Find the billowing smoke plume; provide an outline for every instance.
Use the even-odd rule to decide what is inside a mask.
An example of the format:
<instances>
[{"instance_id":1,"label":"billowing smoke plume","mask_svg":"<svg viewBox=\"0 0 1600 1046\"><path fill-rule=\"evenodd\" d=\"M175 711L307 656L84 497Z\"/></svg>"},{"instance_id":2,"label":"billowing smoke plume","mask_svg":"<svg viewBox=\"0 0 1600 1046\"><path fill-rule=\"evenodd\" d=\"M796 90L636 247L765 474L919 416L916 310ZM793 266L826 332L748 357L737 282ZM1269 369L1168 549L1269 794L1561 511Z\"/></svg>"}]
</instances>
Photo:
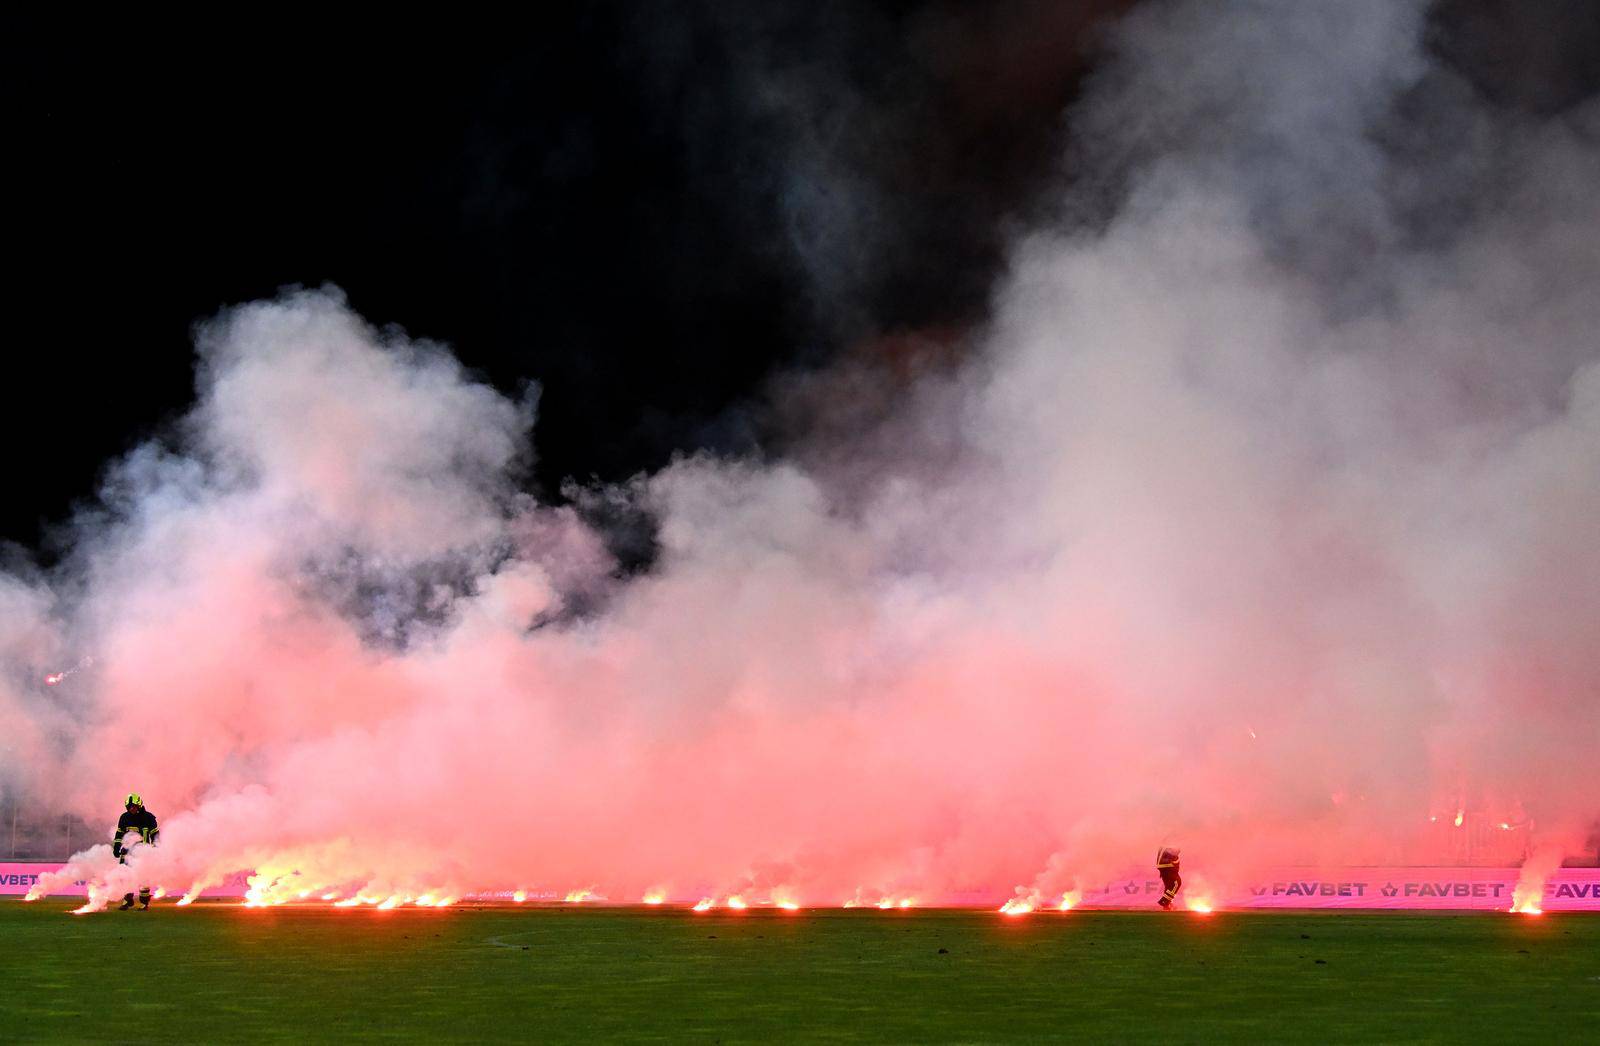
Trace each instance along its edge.
<instances>
[{"instance_id":1,"label":"billowing smoke plume","mask_svg":"<svg viewBox=\"0 0 1600 1046\"><path fill-rule=\"evenodd\" d=\"M776 463L690 457L617 492L657 520L661 553L648 575L619 582L600 536L569 510L532 504L515 491L530 454L531 410L474 381L443 349L368 327L327 290L228 311L202 331L199 398L174 445L142 447L115 470L70 562L54 577L0 581L7 773L67 790L86 816L137 788L163 818L163 844L119 871L102 848L75 864L114 895L141 878L177 891L239 869L260 870L263 890L434 897L491 889L844 901L1061 891L1182 842L1187 864L1219 879L1267 863L1450 860L1445 824L1461 809L1513 811L1546 848L1571 849L1600 808L1600 643L1600 249L1600 109L1591 101L1537 117L1492 106L1428 55L1420 3L1177 3L1140 6L1118 25L1089 95L1072 115L1078 169L1058 221L1016 243L987 327L961 361L883 391L848 367L808 379L795 400L841 407ZM92 652L70 687L39 688L44 673Z\"/></svg>"}]
</instances>

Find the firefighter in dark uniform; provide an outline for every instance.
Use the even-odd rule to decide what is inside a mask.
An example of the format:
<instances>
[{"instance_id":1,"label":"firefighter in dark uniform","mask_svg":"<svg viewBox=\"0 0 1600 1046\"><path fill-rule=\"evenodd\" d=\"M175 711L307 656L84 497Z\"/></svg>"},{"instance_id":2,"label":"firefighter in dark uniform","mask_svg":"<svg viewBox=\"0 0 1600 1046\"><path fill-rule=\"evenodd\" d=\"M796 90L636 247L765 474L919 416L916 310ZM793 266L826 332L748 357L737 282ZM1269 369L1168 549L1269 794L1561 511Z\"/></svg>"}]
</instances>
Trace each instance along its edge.
<instances>
[{"instance_id":1,"label":"firefighter in dark uniform","mask_svg":"<svg viewBox=\"0 0 1600 1046\"><path fill-rule=\"evenodd\" d=\"M137 833L140 841L147 845L156 844L159 834L156 817L144 808L141 795L131 792L125 799L125 811L119 818L112 842L113 854L123 864L127 864L127 849L123 846L126 833ZM141 885L138 898L141 910L148 909L151 899L151 889ZM129 910L134 905L135 897L131 892L126 894L120 910Z\"/></svg>"},{"instance_id":2,"label":"firefighter in dark uniform","mask_svg":"<svg viewBox=\"0 0 1600 1046\"><path fill-rule=\"evenodd\" d=\"M1180 888L1182 882L1179 872L1179 849L1164 846L1158 850L1156 862L1158 872L1165 890L1158 902L1161 909L1170 910L1174 899Z\"/></svg>"}]
</instances>

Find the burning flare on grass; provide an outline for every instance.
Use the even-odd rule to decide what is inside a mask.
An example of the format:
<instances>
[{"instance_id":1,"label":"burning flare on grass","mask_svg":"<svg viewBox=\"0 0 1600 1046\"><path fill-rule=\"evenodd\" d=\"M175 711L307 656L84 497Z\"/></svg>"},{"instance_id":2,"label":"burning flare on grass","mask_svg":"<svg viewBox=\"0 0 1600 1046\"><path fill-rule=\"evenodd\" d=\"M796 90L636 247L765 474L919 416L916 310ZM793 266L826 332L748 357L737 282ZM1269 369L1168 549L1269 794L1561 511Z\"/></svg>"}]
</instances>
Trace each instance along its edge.
<instances>
[{"instance_id":1,"label":"burning flare on grass","mask_svg":"<svg viewBox=\"0 0 1600 1046\"><path fill-rule=\"evenodd\" d=\"M703 898L693 906L692 910L697 913L712 910L715 906L713 899L709 898Z\"/></svg>"},{"instance_id":2,"label":"burning flare on grass","mask_svg":"<svg viewBox=\"0 0 1600 1046\"><path fill-rule=\"evenodd\" d=\"M1537 848L1525 860L1520 870L1518 880L1513 890L1511 912L1529 915L1540 915L1547 882L1561 865L1565 847L1557 843L1545 843Z\"/></svg>"},{"instance_id":3,"label":"burning flare on grass","mask_svg":"<svg viewBox=\"0 0 1600 1046\"><path fill-rule=\"evenodd\" d=\"M1002 914L1010 916L1020 916L1034 911L1035 906L1032 902L1021 897L1015 897L1005 902L998 910Z\"/></svg>"}]
</instances>

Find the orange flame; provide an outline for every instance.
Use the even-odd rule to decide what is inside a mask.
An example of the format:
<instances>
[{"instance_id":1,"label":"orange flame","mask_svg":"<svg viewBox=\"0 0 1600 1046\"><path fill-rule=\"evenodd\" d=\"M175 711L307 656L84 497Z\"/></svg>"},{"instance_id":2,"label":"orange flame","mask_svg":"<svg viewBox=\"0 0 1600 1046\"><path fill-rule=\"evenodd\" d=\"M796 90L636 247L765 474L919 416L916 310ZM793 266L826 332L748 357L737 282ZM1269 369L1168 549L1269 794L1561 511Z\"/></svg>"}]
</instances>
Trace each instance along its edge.
<instances>
[{"instance_id":1,"label":"orange flame","mask_svg":"<svg viewBox=\"0 0 1600 1046\"><path fill-rule=\"evenodd\" d=\"M1214 910L1211 900L1205 897L1191 898L1185 902L1188 910L1196 914L1207 915L1211 914Z\"/></svg>"},{"instance_id":2,"label":"orange flame","mask_svg":"<svg viewBox=\"0 0 1600 1046\"><path fill-rule=\"evenodd\" d=\"M1076 907L1081 901L1081 892L1076 890L1065 892L1058 906L1058 910L1063 911L1069 911Z\"/></svg>"},{"instance_id":3,"label":"orange flame","mask_svg":"<svg viewBox=\"0 0 1600 1046\"><path fill-rule=\"evenodd\" d=\"M524 903L527 898L527 893L522 890L518 890L513 893L513 901L518 904Z\"/></svg>"},{"instance_id":4,"label":"orange flame","mask_svg":"<svg viewBox=\"0 0 1600 1046\"><path fill-rule=\"evenodd\" d=\"M710 910L714 907L714 901L710 898L703 898L693 906L693 911L698 913Z\"/></svg>"},{"instance_id":5,"label":"orange flame","mask_svg":"<svg viewBox=\"0 0 1600 1046\"><path fill-rule=\"evenodd\" d=\"M1458 828L1462 826L1464 821L1464 809L1458 809L1454 819L1454 826Z\"/></svg>"},{"instance_id":6,"label":"orange flame","mask_svg":"<svg viewBox=\"0 0 1600 1046\"><path fill-rule=\"evenodd\" d=\"M1034 911L1034 906L1032 902L1020 897L1014 897L1003 904L999 910L1000 913L1010 916L1019 916Z\"/></svg>"},{"instance_id":7,"label":"orange flame","mask_svg":"<svg viewBox=\"0 0 1600 1046\"><path fill-rule=\"evenodd\" d=\"M747 904L742 897L736 895L728 898L725 902L728 908L736 910L743 910L747 908Z\"/></svg>"},{"instance_id":8,"label":"orange flame","mask_svg":"<svg viewBox=\"0 0 1600 1046\"><path fill-rule=\"evenodd\" d=\"M1513 901L1510 911L1514 913L1535 916L1543 914L1542 907L1543 881L1530 876L1530 881L1519 881L1513 889Z\"/></svg>"},{"instance_id":9,"label":"orange flame","mask_svg":"<svg viewBox=\"0 0 1600 1046\"><path fill-rule=\"evenodd\" d=\"M664 891L654 890L644 895L642 900L645 905L661 905L666 899Z\"/></svg>"}]
</instances>

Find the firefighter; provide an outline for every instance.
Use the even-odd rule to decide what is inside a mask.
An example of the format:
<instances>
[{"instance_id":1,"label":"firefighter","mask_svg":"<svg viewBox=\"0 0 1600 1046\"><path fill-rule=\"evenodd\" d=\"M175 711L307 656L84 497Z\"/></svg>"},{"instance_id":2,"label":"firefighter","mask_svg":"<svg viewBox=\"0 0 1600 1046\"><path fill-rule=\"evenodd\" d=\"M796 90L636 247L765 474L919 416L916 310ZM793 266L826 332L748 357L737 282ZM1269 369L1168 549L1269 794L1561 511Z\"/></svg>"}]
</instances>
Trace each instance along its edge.
<instances>
[{"instance_id":1,"label":"firefighter","mask_svg":"<svg viewBox=\"0 0 1600 1046\"><path fill-rule=\"evenodd\" d=\"M144 808L141 795L131 792L125 798L125 811L119 818L112 842L113 855L123 864L127 864L128 849L123 845L127 833L137 833L139 841L147 845L155 845L159 835L156 817ZM147 910L151 901L151 889L147 886L140 886L138 898L141 910ZM131 909L135 902L135 895L131 892L126 895L120 909L124 911Z\"/></svg>"},{"instance_id":2,"label":"firefighter","mask_svg":"<svg viewBox=\"0 0 1600 1046\"><path fill-rule=\"evenodd\" d=\"M1182 882L1179 872L1179 860L1180 854L1178 848L1162 846L1158 851L1156 862L1158 873L1165 889L1158 903L1163 910L1170 910L1174 899L1180 888Z\"/></svg>"}]
</instances>

